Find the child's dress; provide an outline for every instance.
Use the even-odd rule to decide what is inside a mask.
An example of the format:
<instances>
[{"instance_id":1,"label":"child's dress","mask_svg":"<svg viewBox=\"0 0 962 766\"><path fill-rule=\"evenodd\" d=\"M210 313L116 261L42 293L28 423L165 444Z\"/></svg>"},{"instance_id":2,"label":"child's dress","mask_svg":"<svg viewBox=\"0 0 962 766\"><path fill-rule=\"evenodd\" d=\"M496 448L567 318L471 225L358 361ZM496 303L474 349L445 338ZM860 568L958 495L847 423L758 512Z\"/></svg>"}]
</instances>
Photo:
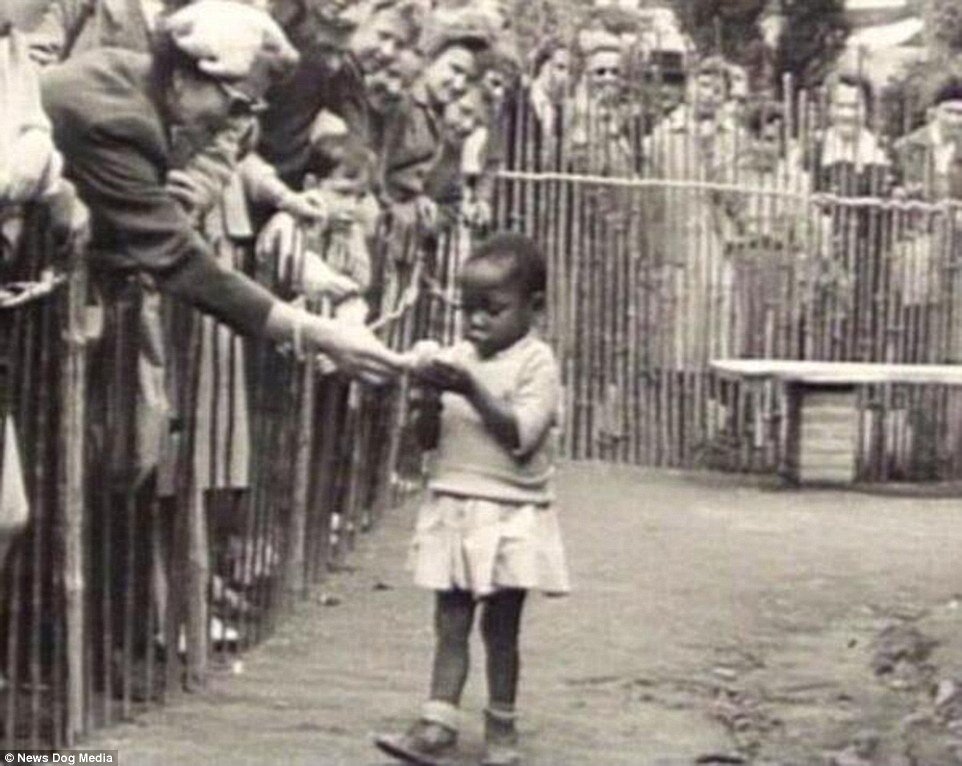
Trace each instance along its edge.
<instances>
[{"instance_id":1,"label":"child's dress","mask_svg":"<svg viewBox=\"0 0 962 766\"><path fill-rule=\"evenodd\" d=\"M549 346L530 334L508 348L484 360L467 341L452 347L449 358L468 367L479 381L496 395L510 401L518 421L520 447L515 454L499 445L465 398L452 392L442 395L441 436L431 471L428 496L419 511L409 564L417 585L436 590L462 589L483 597L500 588L538 589L555 596L570 592L569 576L551 482L554 469L557 435L560 419L560 374Z\"/></svg>"}]
</instances>

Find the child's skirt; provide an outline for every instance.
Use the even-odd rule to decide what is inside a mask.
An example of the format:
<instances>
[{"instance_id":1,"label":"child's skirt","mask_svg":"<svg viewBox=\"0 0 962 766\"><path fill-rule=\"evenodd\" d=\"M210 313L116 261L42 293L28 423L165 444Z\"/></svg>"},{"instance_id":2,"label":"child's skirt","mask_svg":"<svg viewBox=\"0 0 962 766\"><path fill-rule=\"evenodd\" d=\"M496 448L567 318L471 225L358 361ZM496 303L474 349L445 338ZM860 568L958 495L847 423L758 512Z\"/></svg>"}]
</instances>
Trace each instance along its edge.
<instances>
[{"instance_id":1,"label":"child's skirt","mask_svg":"<svg viewBox=\"0 0 962 766\"><path fill-rule=\"evenodd\" d=\"M467 498L430 492L419 511L409 558L409 568L413 570L415 585L437 590L460 589L470 591L480 599L500 588L540 590L549 595L560 596L570 592L569 576L557 512L554 507L512 503L476 498Z\"/></svg>"}]
</instances>

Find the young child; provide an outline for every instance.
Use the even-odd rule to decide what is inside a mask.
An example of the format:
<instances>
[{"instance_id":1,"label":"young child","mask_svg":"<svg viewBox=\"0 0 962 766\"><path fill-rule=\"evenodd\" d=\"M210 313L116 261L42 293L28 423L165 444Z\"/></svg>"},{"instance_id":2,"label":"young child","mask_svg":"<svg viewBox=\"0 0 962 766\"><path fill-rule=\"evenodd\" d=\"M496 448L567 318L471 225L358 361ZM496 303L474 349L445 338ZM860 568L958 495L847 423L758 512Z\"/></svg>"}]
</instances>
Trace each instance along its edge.
<instances>
[{"instance_id":1,"label":"young child","mask_svg":"<svg viewBox=\"0 0 962 766\"><path fill-rule=\"evenodd\" d=\"M329 294L336 307L336 316L347 321L364 322L368 313L368 306L362 296L371 285L371 265L366 239L366 220L370 215L368 207L375 168L375 159L369 150L353 138L345 137L330 143L324 148L334 165L316 185L323 192L329 209L327 226L306 228L304 244L308 254L303 276L307 293ZM321 261L332 274L321 269Z\"/></svg>"},{"instance_id":2,"label":"young child","mask_svg":"<svg viewBox=\"0 0 962 766\"><path fill-rule=\"evenodd\" d=\"M460 279L465 325L465 341L436 353L422 346L413 371L425 384L441 392L439 437L426 500L419 513L410 557L416 584L434 590L436 644L429 696L418 719L405 734L377 737L379 749L410 764L438 764L456 746L460 700L469 669L468 643L475 612L480 609L480 628L487 654L488 705L485 711L485 766L508 766L520 763L515 710L519 664L519 633L523 605L529 589L560 596L569 592L569 581L552 487L560 394L559 370L550 348L532 332L543 301L547 274L541 252L529 238L515 233L498 233L479 245L464 265Z\"/></svg>"},{"instance_id":3,"label":"young child","mask_svg":"<svg viewBox=\"0 0 962 766\"><path fill-rule=\"evenodd\" d=\"M312 167L319 175L310 174L305 183L307 189L322 198L326 214L323 222L300 224L287 212L277 213L264 228L258 242L258 258L276 281L309 301L327 306L337 319L350 323L364 323L369 314L367 301L363 297L370 286L372 269L367 244L368 229L377 213L376 203L370 193L375 171L375 160L371 152L355 138L347 135L333 135L318 139L313 146Z\"/></svg>"}]
</instances>

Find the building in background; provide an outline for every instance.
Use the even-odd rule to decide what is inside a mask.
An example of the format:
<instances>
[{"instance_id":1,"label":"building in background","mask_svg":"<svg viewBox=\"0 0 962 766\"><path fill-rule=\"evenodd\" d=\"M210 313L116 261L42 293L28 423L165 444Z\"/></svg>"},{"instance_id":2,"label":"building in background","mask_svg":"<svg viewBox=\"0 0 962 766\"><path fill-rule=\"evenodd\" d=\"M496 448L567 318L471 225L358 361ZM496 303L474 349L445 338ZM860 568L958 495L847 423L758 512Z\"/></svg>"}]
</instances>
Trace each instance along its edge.
<instances>
[{"instance_id":1,"label":"building in background","mask_svg":"<svg viewBox=\"0 0 962 766\"><path fill-rule=\"evenodd\" d=\"M875 86L880 87L901 76L913 65L926 59L929 51L925 39L924 0L846 0L846 17L852 29L839 65L843 71L860 74L870 79Z\"/></svg>"}]
</instances>

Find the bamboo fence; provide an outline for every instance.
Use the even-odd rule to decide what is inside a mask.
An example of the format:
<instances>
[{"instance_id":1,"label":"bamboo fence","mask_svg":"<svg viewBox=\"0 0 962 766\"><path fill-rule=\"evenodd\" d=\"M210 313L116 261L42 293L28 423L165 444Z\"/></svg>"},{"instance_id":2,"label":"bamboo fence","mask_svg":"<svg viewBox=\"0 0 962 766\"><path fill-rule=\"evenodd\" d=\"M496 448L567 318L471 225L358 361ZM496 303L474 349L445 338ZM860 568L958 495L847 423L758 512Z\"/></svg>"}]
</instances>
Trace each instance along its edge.
<instances>
[{"instance_id":1,"label":"bamboo fence","mask_svg":"<svg viewBox=\"0 0 962 766\"><path fill-rule=\"evenodd\" d=\"M25 527L0 528L0 741L6 749L70 746L92 729L130 718L147 707L205 683L213 667L230 667L241 651L263 640L330 570L344 565L359 533L372 527L383 513L405 501L421 475L407 438L408 384L378 389L353 382L295 351L244 339L185 307L161 300L134 278L101 283L97 308L90 307L82 252L58 253L40 208L24 218L24 235L16 252L3 254L3 282L27 283L37 297L9 302L7 287L0 291L0 403L7 428L0 428L0 455L14 454L4 437L15 433L30 508ZM433 256L432 290L423 290L425 255L413 236L386 233L378 242L401 245L375 254L375 262L388 265L373 325L394 348L405 349L432 327L449 338L455 334L453 249L445 238ZM282 295L297 292L291 277L266 264L256 269L258 278ZM239 248L227 254L238 268L252 259ZM310 301L309 311L330 312L324 301Z\"/></svg>"},{"instance_id":2,"label":"bamboo fence","mask_svg":"<svg viewBox=\"0 0 962 766\"><path fill-rule=\"evenodd\" d=\"M72 745L80 735L204 683L212 667L230 665L239 652L269 636L280 619L331 569L345 565L359 535L400 502L421 473L421 455L413 445L407 380L390 389L370 389L294 353L243 339L183 308L162 304L138 283L119 279L104 296L102 337L89 337L86 275L76 254L57 253L40 211L31 211L19 251L4 260L4 279L42 283L53 272L49 295L1 309L0 410L15 426L30 510L27 528L5 532L0 593L0 736L6 748ZM851 163L818 163L828 110L824 93L802 93L778 104L730 104L712 130L692 103L668 121L652 83L611 107L572 98L554 135L541 135L538 118L521 99L507 112L508 164L500 176L495 208L500 226L530 232L544 247L550 272L543 332L558 354L564 381L564 453L571 458L648 465L766 471L779 465L785 405L777 388L749 389L713 376L708 362L723 357L953 363L962 355L959 207L941 198L906 200L892 195L883 139ZM395 348L404 349L423 336L450 343L461 335L457 275L473 235L459 226L426 244L387 217L375 241L374 327ZM962 475L962 399L939 387L867 386L860 389L859 474L869 481L953 479ZM298 286L268 263L251 270L271 288L292 298ZM778 133L766 145L751 128L777 117ZM252 255L242 248L227 253L234 267L247 268ZM0 428L0 454L11 455L7 428Z\"/></svg>"},{"instance_id":3,"label":"bamboo fence","mask_svg":"<svg viewBox=\"0 0 962 766\"><path fill-rule=\"evenodd\" d=\"M505 124L510 146L507 167L500 173L496 211L500 226L529 232L543 247L550 268L545 335L555 349L563 371L567 430L563 442L567 457L659 466L771 471L778 463L784 425L784 403L775 385L752 389L716 378L710 360L727 357L949 363L960 361L959 206L931 190L909 200L893 191L900 173L889 137L880 133L878 107L849 144L836 140L826 92L797 92L786 79L784 100L728 102L712 113L693 102L665 113L654 89L640 87L607 106L578 89L563 103L561 135L544 134L525 93L509 106ZM958 394L942 388L889 385L860 388L861 429L858 446L860 478L867 481L956 479L961 469Z\"/></svg>"}]
</instances>

